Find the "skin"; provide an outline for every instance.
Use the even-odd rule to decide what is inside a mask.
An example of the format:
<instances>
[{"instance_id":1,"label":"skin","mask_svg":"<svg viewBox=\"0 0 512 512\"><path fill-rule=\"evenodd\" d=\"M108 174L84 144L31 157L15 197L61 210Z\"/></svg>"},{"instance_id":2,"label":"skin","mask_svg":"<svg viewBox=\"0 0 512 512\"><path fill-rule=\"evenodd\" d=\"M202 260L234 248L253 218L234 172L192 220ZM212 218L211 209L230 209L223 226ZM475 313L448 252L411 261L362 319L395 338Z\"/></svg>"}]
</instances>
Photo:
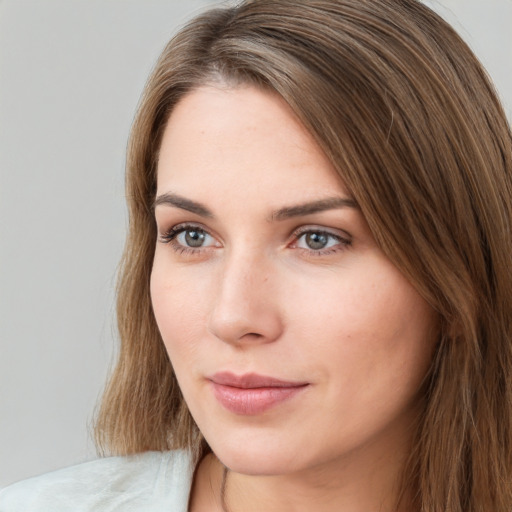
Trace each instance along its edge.
<instances>
[{"instance_id":1,"label":"skin","mask_svg":"<svg viewBox=\"0 0 512 512\"><path fill-rule=\"evenodd\" d=\"M394 507L400 471L409 449L414 420L421 404L419 389L430 364L435 337L435 317L433 311L377 245L358 207L351 204L350 194L317 144L278 95L249 86L232 88L220 84L198 88L179 101L170 118L163 137L159 161L155 215L159 233L151 280L151 295L156 319L188 407L215 455L207 456L197 468L190 504L191 512L222 511L219 494L223 465L229 468L225 499L230 511L392 511ZM258 415L235 414L223 407L215 397L208 377L223 370L239 375L251 372L307 384L299 394ZM276 216L277 210L332 198L348 200L322 211ZM210 213L195 209L175 196L203 205Z\"/></svg>"}]
</instances>

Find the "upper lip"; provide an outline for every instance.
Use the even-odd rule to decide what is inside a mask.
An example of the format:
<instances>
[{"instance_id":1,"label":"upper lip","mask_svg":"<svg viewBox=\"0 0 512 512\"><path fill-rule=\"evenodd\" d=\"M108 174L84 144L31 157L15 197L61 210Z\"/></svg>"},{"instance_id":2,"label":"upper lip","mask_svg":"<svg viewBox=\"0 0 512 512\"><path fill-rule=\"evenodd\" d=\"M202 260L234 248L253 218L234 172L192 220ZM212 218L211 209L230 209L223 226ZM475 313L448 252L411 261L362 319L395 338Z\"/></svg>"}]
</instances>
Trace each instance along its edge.
<instances>
[{"instance_id":1,"label":"upper lip","mask_svg":"<svg viewBox=\"0 0 512 512\"><path fill-rule=\"evenodd\" d=\"M273 387L296 387L305 386L308 382L287 381L273 377L250 373L239 375L229 372L217 372L208 379L216 384L239 388L246 389Z\"/></svg>"}]
</instances>

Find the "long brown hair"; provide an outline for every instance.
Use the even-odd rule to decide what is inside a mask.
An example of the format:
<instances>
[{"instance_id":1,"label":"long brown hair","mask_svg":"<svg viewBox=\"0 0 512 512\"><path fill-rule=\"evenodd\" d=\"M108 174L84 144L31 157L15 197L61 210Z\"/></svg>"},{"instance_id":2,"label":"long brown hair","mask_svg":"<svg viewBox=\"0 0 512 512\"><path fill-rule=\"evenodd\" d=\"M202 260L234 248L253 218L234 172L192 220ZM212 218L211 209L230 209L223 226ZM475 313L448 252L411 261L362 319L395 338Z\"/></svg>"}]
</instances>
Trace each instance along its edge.
<instances>
[{"instance_id":1,"label":"long brown hair","mask_svg":"<svg viewBox=\"0 0 512 512\"><path fill-rule=\"evenodd\" d=\"M157 232L152 209L156 187L156 166L162 133L173 107L186 94L205 83L252 84L275 91L283 97L323 149L362 210L379 246L439 314L440 332L436 353L424 388L425 404L403 486L414 491L418 509L424 512L503 512L512 510L512 275L511 266L512 140L510 129L494 90L477 59L448 24L416 0L248 0L235 7L211 10L194 19L173 38L164 50L146 86L130 138L127 165L127 195L130 223L120 277L117 314L121 341L119 359L104 396L97 424L97 441L102 449L119 454L186 447L198 454L207 448L183 401L152 313L149 284Z\"/></svg>"}]
</instances>

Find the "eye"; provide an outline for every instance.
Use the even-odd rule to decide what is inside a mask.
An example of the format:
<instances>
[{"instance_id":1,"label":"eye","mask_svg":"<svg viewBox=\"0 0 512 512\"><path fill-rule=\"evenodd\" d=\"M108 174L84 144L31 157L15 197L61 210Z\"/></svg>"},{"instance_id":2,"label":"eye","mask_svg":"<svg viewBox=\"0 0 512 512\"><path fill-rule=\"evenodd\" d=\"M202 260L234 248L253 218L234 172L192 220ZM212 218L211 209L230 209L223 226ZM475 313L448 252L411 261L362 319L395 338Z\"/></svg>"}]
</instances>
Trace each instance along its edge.
<instances>
[{"instance_id":1,"label":"eye","mask_svg":"<svg viewBox=\"0 0 512 512\"><path fill-rule=\"evenodd\" d=\"M318 254L324 254L338 251L344 249L351 244L350 239L327 231L316 229L307 229L296 234L296 240L294 243L294 247L312 252Z\"/></svg>"},{"instance_id":2,"label":"eye","mask_svg":"<svg viewBox=\"0 0 512 512\"><path fill-rule=\"evenodd\" d=\"M184 246L195 248L211 245L213 245L208 242L214 241L212 237L204 231L196 228L187 228L178 233L175 238L177 242Z\"/></svg>"},{"instance_id":3,"label":"eye","mask_svg":"<svg viewBox=\"0 0 512 512\"><path fill-rule=\"evenodd\" d=\"M197 226L181 224L173 227L159 237L161 242L170 244L176 251L191 251L198 250L209 247L218 246L218 244L214 237L205 230Z\"/></svg>"}]
</instances>

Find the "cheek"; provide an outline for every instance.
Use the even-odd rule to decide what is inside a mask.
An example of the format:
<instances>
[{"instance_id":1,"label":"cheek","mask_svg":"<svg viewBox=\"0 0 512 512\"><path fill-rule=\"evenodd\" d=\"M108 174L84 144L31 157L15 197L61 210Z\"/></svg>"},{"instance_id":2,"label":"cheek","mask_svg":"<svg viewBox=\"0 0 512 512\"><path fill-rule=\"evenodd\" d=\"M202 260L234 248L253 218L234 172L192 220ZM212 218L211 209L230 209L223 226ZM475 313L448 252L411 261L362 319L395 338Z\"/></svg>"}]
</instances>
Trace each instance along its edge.
<instances>
[{"instance_id":1,"label":"cheek","mask_svg":"<svg viewBox=\"0 0 512 512\"><path fill-rule=\"evenodd\" d=\"M152 305L156 321L167 350L173 362L183 351L192 352L196 348L205 324L204 317L206 294L204 281L187 279L187 273L169 267L162 256L157 253L152 270L150 287Z\"/></svg>"},{"instance_id":2,"label":"cheek","mask_svg":"<svg viewBox=\"0 0 512 512\"><path fill-rule=\"evenodd\" d=\"M317 289L313 298L307 285L294 289L293 316L288 320L296 339L309 339L309 356L323 361L327 372L338 375L336 382L339 387L346 390L359 386L377 394L379 386L406 387L413 390L419 386L430 365L436 338L436 318L432 309L396 269L379 261L378 266L367 265L360 274L355 267L340 280L332 279L321 284Z\"/></svg>"}]
</instances>

